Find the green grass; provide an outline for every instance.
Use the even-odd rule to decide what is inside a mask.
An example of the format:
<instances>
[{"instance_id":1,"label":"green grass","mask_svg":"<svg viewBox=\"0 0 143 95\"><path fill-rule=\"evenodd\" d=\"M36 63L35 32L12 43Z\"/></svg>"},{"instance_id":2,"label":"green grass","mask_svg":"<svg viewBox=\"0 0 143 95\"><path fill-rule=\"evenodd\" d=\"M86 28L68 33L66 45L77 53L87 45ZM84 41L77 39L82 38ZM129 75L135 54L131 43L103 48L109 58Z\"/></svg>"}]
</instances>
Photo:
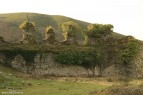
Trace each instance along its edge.
<instances>
[{"instance_id":1,"label":"green grass","mask_svg":"<svg viewBox=\"0 0 143 95\"><path fill-rule=\"evenodd\" d=\"M21 82L27 84L27 86L25 86L21 85L21 88L13 89L1 89L0 87L0 95L2 95L2 92L12 92L17 91L15 92L20 92L24 93L21 95L108 95L143 95L138 93L142 93L143 85L142 86L143 81L140 79L134 79L129 81L128 84L126 82L122 81L118 81L110 82L107 83L107 82L106 78L79 78L74 77L62 78L54 78L52 77L47 79L45 78L41 78L37 79L29 78L27 80L22 78L19 78L18 80L14 80L15 83L18 83L19 81L19 79L21 79ZM19 87L19 85L15 85L13 86ZM137 94L131 94L131 91L132 93L136 93ZM9 95L11 94L6 94ZM100 81L98 80L100 79ZM122 83L124 82L124 84ZM129 92L130 94L128 94ZM76 80L78 81L75 81ZM137 83L139 84L136 84ZM31 85L28 85L29 84ZM122 94L123 93L125 94Z\"/></svg>"},{"instance_id":2,"label":"green grass","mask_svg":"<svg viewBox=\"0 0 143 95\"><path fill-rule=\"evenodd\" d=\"M107 95L108 92L108 95L122 95L119 93L126 93L124 95L128 95L127 93L132 92L137 94L132 94L135 95L143 95L138 93L139 90L139 93L142 93L143 85L143 80L141 79L127 79L127 80L123 78L106 78L107 77L101 78L93 78L75 77L38 77L36 78L26 74L22 73L19 72L10 68L6 68L6 67L0 65L0 71L3 73L0 73L0 95L4 95L1 93L5 92L9 93L16 92L22 92L22 95ZM8 95L18 95L16 94L5 94ZM11 74L13 75L8 75ZM123 89L125 88L126 90ZM3 87L4 85L4 89Z\"/></svg>"},{"instance_id":3,"label":"green grass","mask_svg":"<svg viewBox=\"0 0 143 95\"><path fill-rule=\"evenodd\" d=\"M101 90L105 88L106 86L101 85L97 85L88 83L82 83L74 82L58 81L52 80L54 81L50 80L38 80L34 81L32 80L28 82L32 83L32 86L29 88L23 89L23 91L24 95L86 95L92 91L97 90ZM38 85L38 83L41 83L41 85Z\"/></svg>"},{"instance_id":4,"label":"green grass","mask_svg":"<svg viewBox=\"0 0 143 95\"><path fill-rule=\"evenodd\" d=\"M15 80L15 85L11 85L13 86L17 86L15 88L17 87L17 89L13 89L18 92L23 92L23 95L86 95L96 90L97 91L102 90L108 87L109 86L97 84L88 83L74 82L53 80L49 80L43 79L45 80L40 79L42 80L28 79L30 80L23 80L26 84L30 83L32 85L30 86L23 87L23 86L22 84L20 88L20 85L18 85L19 80ZM14 90L8 89L0 89L0 93L3 92L7 92L12 91ZM8 83L10 82L8 81L7 81ZM21 88L23 89L18 89ZM40 86L39 84L40 82Z\"/></svg>"},{"instance_id":5,"label":"green grass","mask_svg":"<svg viewBox=\"0 0 143 95\"><path fill-rule=\"evenodd\" d=\"M7 67L5 67L1 65L0 66L0 73L1 71L0 76L0 89L10 89L8 88L14 89L18 89L22 87L23 87L22 82L23 80L28 78L29 77L31 76L27 74L24 74L22 73Z\"/></svg>"},{"instance_id":6,"label":"green grass","mask_svg":"<svg viewBox=\"0 0 143 95\"><path fill-rule=\"evenodd\" d=\"M13 77L8 76L10 75L5 76L7 75L0 75L0 89L18 89L22 87L22 83L20 79Z\"/></svg>"},{"instance_id":7,"label":"green grass","mask_svg":"<svg viewBox=\"0 0 143 95\"><path fill-rule=\"evenodd\" d=\"M88 82L91 79L89 78L83 78L76 80L75 82L76 78L68 78L60 80L62 79L60 78L43 78L45 79L41 78L35 79L35 78L29 75L25 74L22 73L17 71L10 68L6 68L6 67L0 65L0 72L1 70L2 74L0 74L0 95L2 95L2 92L13 92L11 91L23 92L23 94L21 95L88 95L90 92L102 90L110 86L96 83L88 83ZM82 81L87 81L87 84L86 82L85 82ZM12 94L8 94L6 95L10 95ZM13 75L8 75L11 74Z\"/></svg>"}]
</instances>

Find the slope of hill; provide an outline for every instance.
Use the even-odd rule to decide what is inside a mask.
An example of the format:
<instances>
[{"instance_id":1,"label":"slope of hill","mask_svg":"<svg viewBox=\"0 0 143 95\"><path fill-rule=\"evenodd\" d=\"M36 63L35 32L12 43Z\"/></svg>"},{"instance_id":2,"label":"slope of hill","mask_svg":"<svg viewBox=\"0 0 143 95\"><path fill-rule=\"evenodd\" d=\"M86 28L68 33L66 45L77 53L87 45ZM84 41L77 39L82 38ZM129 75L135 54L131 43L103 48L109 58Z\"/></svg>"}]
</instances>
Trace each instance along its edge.
<instances>
[{"instance_id":1,"label":"slope of hill","mask_svg":"<svg viewBox=\"0 0 143 95\"><path fill-rule=\"evenodd\" d=\"M30 21L32 21L36 23L36 29L37 29L36 33L36 37L39 39L44 36L44 32L47 25L49 25L53 26L56 30L57 36L58 34L57 39L59 40L63 39L63 36L61 35L61 31L60 27L63 22L68 21L73 21L77 23L81 26L82 29L85 29L89 23L77 20L67 17L56 15L49 15L33 13L10 13L8 14L0 14L0 35L4 37L6 39L4 40L10 41L14 41L18 40L22 36L21 34L21 30L19 28L20 23L21 23L26 20L27 20L26 15L28 14Z\"/></svg>"},{"instance_id":2,"label":"slope of hill","mask_svg":"<svg viewBox=\"0 0 143 95\"><path fill-rule=\"evenodd\" d=\"M9 13L7 14L0 14L0 36L5 37L3 38L7 41L15 41L19 40L22 36L21 31L19 28L19 26L23 21L27 20L27 14L28 14L30 21L32 21L36 23L36 28L37 30L35 34L35 37L40 40L41 39L45 36L44 32L47 25L49 25L53 26L56 30L57 40L63 40L63 37L61 31L61 24L66 21L73 21L80 25L80 26L83 30L87 28L87 25L91 24L87 22L86 22L73 19L68 17L56 15L50 15L34 13ZM117 33L113 33L113 36L118 37L120 37L124 36Z\"/></svg>"}]
</instances>

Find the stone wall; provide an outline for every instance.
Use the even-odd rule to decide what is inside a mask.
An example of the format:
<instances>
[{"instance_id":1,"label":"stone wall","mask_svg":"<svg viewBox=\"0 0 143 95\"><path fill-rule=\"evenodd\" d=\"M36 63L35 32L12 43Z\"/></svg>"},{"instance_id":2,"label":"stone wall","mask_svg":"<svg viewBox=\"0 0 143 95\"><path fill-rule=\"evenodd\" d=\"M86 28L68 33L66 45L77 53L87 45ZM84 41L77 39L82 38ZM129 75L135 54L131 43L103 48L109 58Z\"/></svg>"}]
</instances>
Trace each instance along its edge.
<instances>
[{"instance_id":1,"label":"stone wall","mask_svg":"<svg viewBox=\"0 0 143 95\"><path fill-rule=\"evenodd\" d=\"M35 71L34 70L33 74L35 73L35 75L45 75L60 76L82 76L87 75L87 73L85 69L79 66L69 66L65 65L55 62L53 58L53 54L51 53L44 55L42 59L40 61L39 55L36 56L35 61Z\"/></svg>"},{"instance_id":2,"label":"stone wall","mask_svg":"<svg viewBox=\"0 0 143 95\"><path fill-rule=\"evenodd\" d=\"M25 73L29 73L35 76L42 76L40 75L47 76L85 76L92 75L92 74L91 70L87 70L84 68L80 66L76 66L70 65L69 66L61 64L56 62L53 57L54 55L51 53L47 53L49 54L43 54L42 57L38 54L35 56L34 62L29 65L26 64L23 57L21 55L17 55L14 60L10 63L12 67L13 68L14 68ZM125 75L125 72L123 71L128 71L129 73L128 75L131 77L142 77L143 75L143 52L140 52L136 59L130 64L130 68L125 68L124 66L120 66L116 64L112 65L104 70L103 75L104 76L120 76ZM0 61L1 63L4 62L4 57L1 53L0 57ZM98 69L95 69L95 74L98 75Z\"/></svg>"},{"instance_id":3,"label":"stone wall","mask_svg":"<svg viewBox=\"0 0 143 95\"><path fill-rule=\"evenodd\" d=\"M24 60L22 56L18 55L15 58L12 62L11 65L12 67L25 73L28 72L34 75L34 76L41 75L56 76L86 76L88 75L87 70L82 67L78 66L69 66L65 65L55 62L53 58L53 54L51 53L47 54L44 54L42 58L41 59L39 54L37 54L35 58L35 62L33 63L31 64L33 65L28 66L26 65ZM89 73L91 74L90 70Z\"/></svg>"}]
</instances>

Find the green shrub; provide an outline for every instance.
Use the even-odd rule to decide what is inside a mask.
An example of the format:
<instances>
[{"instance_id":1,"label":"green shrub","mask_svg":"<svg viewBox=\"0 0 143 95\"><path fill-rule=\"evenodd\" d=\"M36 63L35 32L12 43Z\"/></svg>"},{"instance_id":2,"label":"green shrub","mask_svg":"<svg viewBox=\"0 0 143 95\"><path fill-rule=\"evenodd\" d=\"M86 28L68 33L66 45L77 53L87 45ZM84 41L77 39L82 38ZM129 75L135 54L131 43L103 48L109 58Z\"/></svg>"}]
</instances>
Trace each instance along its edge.
<instances>
[{"instance_id":1,"label":"green shrub","mask_svg":"<svg viewBox=\"0 0 143 95\"><path fill-rule=\"evenodd\" d=\"M71 65L77 65L79 62L79 54L77 52L71 51L65 51L67 52L62 52L56 55L55 56L55 60L60 63L62 64Z\"/></svg>"},{"instance_id":2,"label":"green shrub","mask_svg":"<svg viewBox=\"0 0 143 95\"><path fill-rule=\"evenodd\" d=\"M14 59L17 54L19 54L25 59L26 63L30 63L34 62L34 57L36 56L37 52L36 50L28 50L20 48L12 48L8 49L2 50L0 52L2 53L2 55L3 53L6 58L7 59L5 63L7 63L3 65L8 66L9 66L9 62Z\"/></svg>"},{"instance_id":3,"label":"green shrub","mask_svg":"<svg viewBox=\"0 0 143 95\"><path fill-rule=\"evenodd\" d=\"M97 52L93 51L78 51L80 52L74 51L65 51L63 52L62 52L58 54L55 55L55 60L60 63L62 64L71 65L79 65L87 69L91 69L93 72L94 75L95 67L99 61L99 57Z\"/></svg>"},{"instance_id":4,"label":"green shrub","mask_svg":"<svg viewBox=\"0 0 143 95\"><path fill-rule=\"evenodd\" d=\"M130 63L134 57L135 57L139 50L139 43L136 39L132 38L131 40L131 38L129 39L130 36L126 36L125 38L121 39L121 40L118 45L119 45L119 46L118 50L119 48L118 55L120 59L122 64L124 65L128 65L128 63Z\"/></svg>"}]
</instances>

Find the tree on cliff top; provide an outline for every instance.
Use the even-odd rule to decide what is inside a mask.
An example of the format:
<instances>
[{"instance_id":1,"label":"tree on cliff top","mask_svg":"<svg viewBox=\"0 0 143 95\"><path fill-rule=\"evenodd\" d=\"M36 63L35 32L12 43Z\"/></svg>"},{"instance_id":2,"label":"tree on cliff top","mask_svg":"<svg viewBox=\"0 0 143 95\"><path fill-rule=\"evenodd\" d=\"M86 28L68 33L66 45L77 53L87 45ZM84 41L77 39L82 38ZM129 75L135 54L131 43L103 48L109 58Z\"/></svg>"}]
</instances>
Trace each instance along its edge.
<instances>
[{"instance_id":1,"label":"tree on cliff top","mask_svg":"<svg viewBox=\"0 0 143 95\"><path fill-rule=\"evenodd\" d=\"M47 43L48 42L50 44L55 44L59 42L57 41L55 35L56 37L55 29L51 26L47 26L45 31L46 37L42 40Z\"/></svg>"},{"instance_id":2,"label":"tree on cliff top","mask_svg":"<svg viewBox=\"0 0 143 95\"><path fill-rule=\"evenodd\" d=\"M88 30L87 35L90 37L95 38L100 37L104 37L110 34L112 34L110 33L114 31L112 29L114 28L113 25L109 24L90 24L87 28Z\"/></svg>"},{"instance_id":3,"label":"tree on cliff top","mask_svg":"<svg viewBox=\"0 0 143 95\"><path fill-rule=\"evenodd\" d=\"M79 32L81 32L80 26L76 23L72 21L68 21L61 24L63 25L61 26L64 33L63 33L66 41L68 42L66 43L73 44L77 44L77 36ZM71 41L73 42L70 42Z\"/></svg>"},{"instance_id":4,"label":"tree on cliff top","mask_svg":"<svg viewBox=\"0 0 143 95\"><path fill-rule=\"evenodd\" d=\"M29 22L29 19L27 14L27 21L24 21L24 22L20 24L19 28L22 30L22 34L23 36L20 42L25 44L26 43L36 43L35 39L34 41L33 33L36 29L35 28L35 23L33 22Z\"/></svg>"},{"instance_id":5,"label":"tree on cliff top","mask_svg":"<svg viewBox=\"0 0 143 95\"><path fill-rule=\"evenodd\" d=\"M20 24L19 28L24 31L27 32L32 32L36 30L35 27L35 23L33 22L29 22L29 18L27 14L27 20Z\"/></svg>"}]
</instances>

